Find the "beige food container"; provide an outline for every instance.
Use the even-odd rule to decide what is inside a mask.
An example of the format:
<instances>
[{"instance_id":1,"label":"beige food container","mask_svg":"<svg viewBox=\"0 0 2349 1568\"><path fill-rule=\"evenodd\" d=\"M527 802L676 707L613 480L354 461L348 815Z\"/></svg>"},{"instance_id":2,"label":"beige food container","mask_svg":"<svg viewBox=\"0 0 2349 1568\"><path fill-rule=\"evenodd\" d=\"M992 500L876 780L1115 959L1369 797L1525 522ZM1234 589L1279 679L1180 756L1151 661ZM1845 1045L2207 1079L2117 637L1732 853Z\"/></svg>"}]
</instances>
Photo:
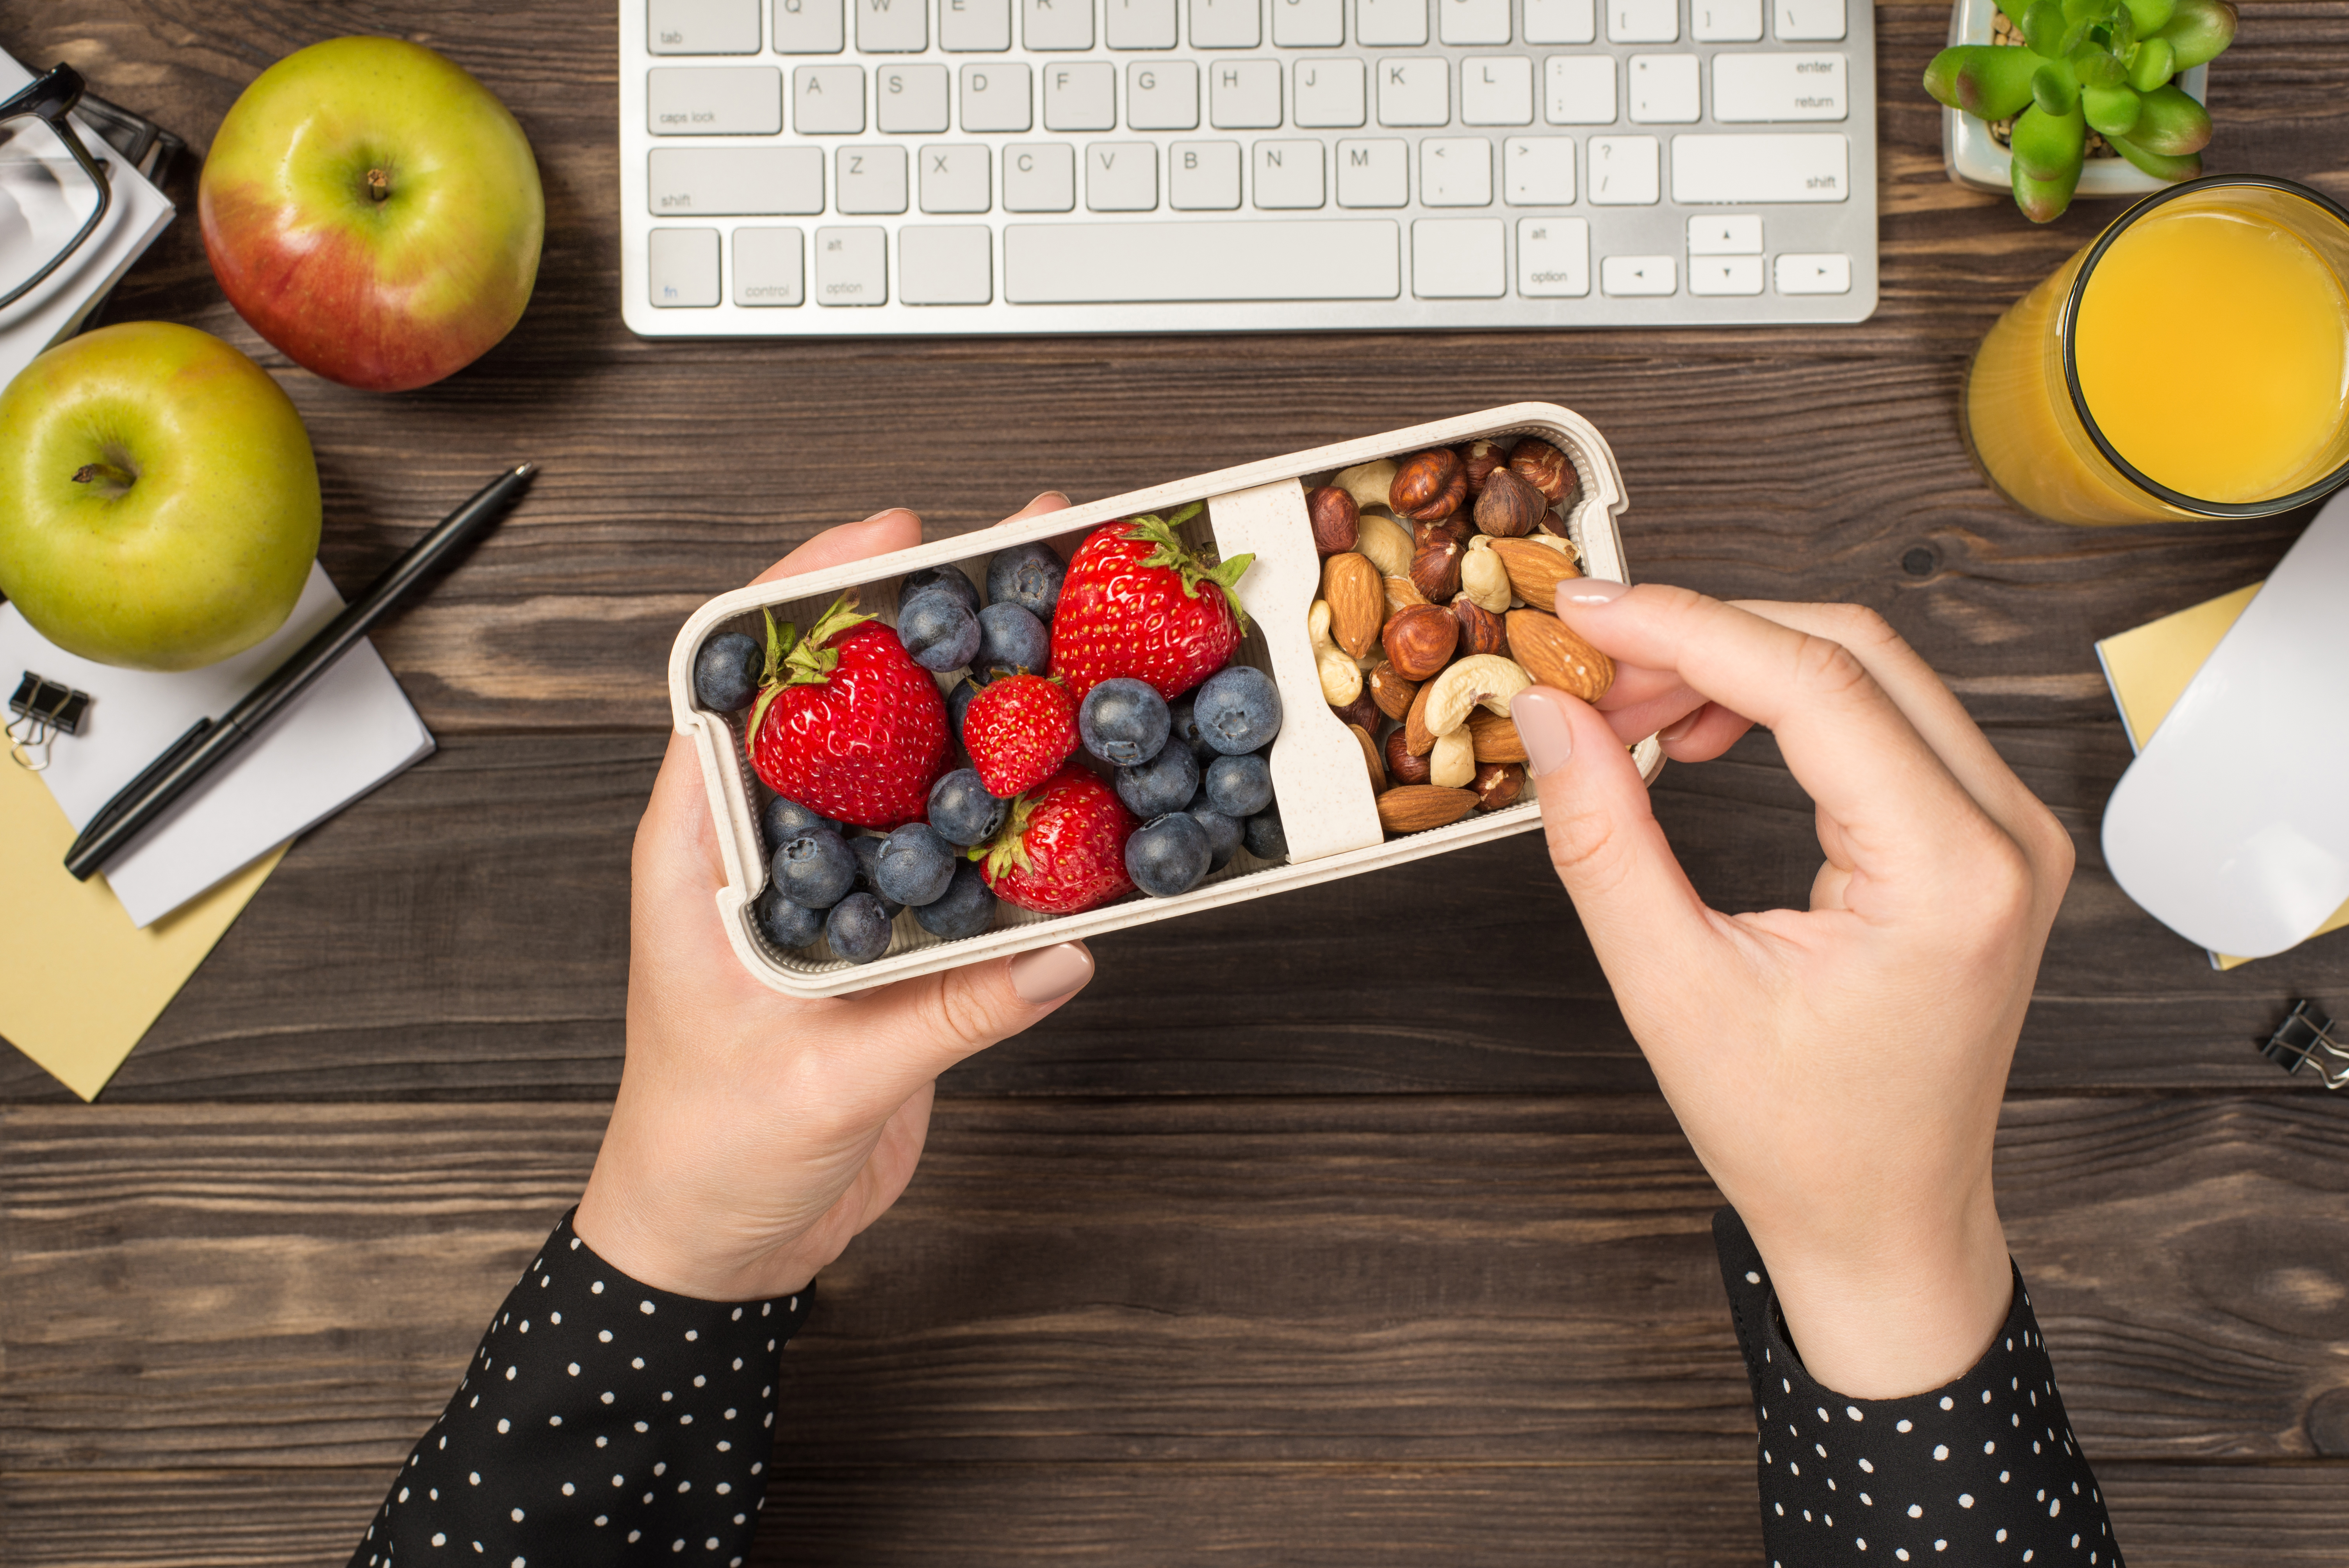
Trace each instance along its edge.
<instances>
[{"instance_id":1,"label":"beige food container","mask_svg":"<svg viewBox=\"0 0 2349 1568\"><path fill-rule=\"evenodd\" d=\"M1616 521L1628 504L1614 454L1589 422L1558 405L1520 403L1224 469L824 571L752 586L716 597L690 615L671 649L669 683L675 727L696 744L727 873L717 900L723 925L742 965L762 983L793 996L826 996L1361 873L1539 827L1537 806L1525 802L1390 841L1382 833L1360 745L1322 699L1307 620L1321 578L1303 496L1344 467L1483 438L1541 437L1565 451L1580 475L1580 493L1568 524L1587 575L1629 582ZM806 626L843 592L857 588L864 610L892 619L900 578L922 568L952 565L983 585L988 558L1016 542L1048 541L1066 558L1093 526L1137 513L1165 514L1195 500L1206 509L1180 530L1187 545L1256 557L1236 589L1252 625L1234 659L1267 671L1280 691L1286 717L1269 758L1276 799L1291 853L1284 864L1257 860L1245 849L1191 892L1167 899L1136 892L1088 913L1048 917L1000 903L993 929L972 938L940 940L901 912L886 954L862 966L835 958L823 943L803 951L778 949L760 930L751 907L769 880L758 819L768 793L750 770L738 727L747 715L715 715L694 706L692 676L697 654L709 637L733 630L762 634L761 610ZM1652 736L1633 748L1642 775L1652 779L1662 759Z\"/></svg>"}]
</instances>

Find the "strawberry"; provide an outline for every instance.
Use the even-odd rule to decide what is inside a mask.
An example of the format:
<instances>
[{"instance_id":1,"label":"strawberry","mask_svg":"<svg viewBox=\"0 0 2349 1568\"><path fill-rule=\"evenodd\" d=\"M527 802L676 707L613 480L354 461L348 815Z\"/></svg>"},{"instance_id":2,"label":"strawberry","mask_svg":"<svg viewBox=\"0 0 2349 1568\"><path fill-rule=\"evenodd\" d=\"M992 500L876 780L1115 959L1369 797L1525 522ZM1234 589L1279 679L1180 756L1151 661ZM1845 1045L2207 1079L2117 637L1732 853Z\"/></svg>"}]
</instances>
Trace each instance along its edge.
<instances>
[{"instance_id":1,"label":"strawberry","mask_svg":"<svg viewBox=\"0 0 2349 1568\"><path fill-rule=\"evenodd\" d=\"M930 674L915 663L891 628L854 611L853 597L843 595L795 643L793 627L768 619L768 655L761 691L745 729L751 762L760 778L777 792L816 812L855 825L886 830L924 817L928 789L942 770L947 755L946 706Z\"/></svg>"},{"instance_id":2,"label":"strawberry","mask_svg":"<svg viewBox=\"0 0 2349 1568\"><path fill-rule=\"evenodd\" d=\"M981 690L968 706L962 738L985 790L1006 800L1049 779L1080 744L1076 703L1063 685L1036 675L1020 674L996 680Z\"/></svg>"},{"instance_id":3,"label":"strawberry","mask_svg":"<svg viewBox=\"0 0 2349 1568\"><path fill-rule=\"evenodd\" d=\"M1043 913L1073 913L1095 908L1133 889L1124 863L1124 845L1138 824L1106 781L1081 767L1068 767L1013 802L1004 827L991 842L971 851L988 887L999 896L1020 907Z\"/></svg>"},{"instance_id":4,"label":"strawberry","mask_svg":"<svg viewBox=\"0 0 2349 1568\"><path fill-rule=\"evenodd\" d=\"M1069 563L1051 625L1051 669L1080 704L1094 686L1105 679L1126 676L1145 680L1171 702L1227 663L1247 625L1230 588L1254 558L1248 554L1212 566L1185 548L1174 531L1202 510L1195 502L1167 518L1145 515L1103 525L1087 537Z\"/></svg>"}]
</instances>

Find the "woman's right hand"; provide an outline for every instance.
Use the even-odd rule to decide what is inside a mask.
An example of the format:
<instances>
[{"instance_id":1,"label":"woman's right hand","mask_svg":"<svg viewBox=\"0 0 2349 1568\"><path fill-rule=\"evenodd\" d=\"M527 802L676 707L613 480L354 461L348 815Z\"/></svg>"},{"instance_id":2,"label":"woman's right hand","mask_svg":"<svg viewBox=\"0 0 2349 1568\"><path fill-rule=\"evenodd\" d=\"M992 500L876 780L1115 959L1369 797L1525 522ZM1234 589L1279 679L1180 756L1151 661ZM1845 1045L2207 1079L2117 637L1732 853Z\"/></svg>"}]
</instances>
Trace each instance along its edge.
<instances>
[{"instance_id":1,"label":"woman's right hand","mask_svg":"<svg viewBox=\"0 0 2349 1568\"><path fill-rule=\"evenodd\" d=\"M1550 851L1628 1020L1698 1156L1747 1224L1770 1270L1793 1340L1818 1381L1854 1398L1903 1397L1946 1383L1977 1361L2011 1305L2011 1270L1992 1187L1992 1146L2005 1080L2045 939L2074 863L2069 836L2012 773L1930 668L1873 613L1854 606L1721 603L1682 589L1573 580L1559 589L1559 615L1619 666L1603 711L1547 687L1521 693L1513 707L1542 805ZM1705 906L1667 844L1624 743L1661 727L1668 755L1683 763L1716 758L1754 722L1773 729L1789 769L1814 799L1823 856L1807 907L1726 915Z\"/></svg>"}]
</instances>

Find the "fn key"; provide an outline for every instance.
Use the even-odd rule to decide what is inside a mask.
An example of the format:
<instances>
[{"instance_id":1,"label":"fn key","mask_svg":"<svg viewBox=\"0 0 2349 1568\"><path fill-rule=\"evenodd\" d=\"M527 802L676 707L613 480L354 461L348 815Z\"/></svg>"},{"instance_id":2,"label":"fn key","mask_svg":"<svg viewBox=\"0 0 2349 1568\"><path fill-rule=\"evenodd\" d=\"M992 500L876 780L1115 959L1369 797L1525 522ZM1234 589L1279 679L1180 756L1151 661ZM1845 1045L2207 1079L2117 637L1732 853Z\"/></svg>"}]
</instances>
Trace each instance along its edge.
<instances>
[{"instance_id":1,"label":"fn key","mask_svg":"<svg viewBox=\"0 0 2349 1568\"><path fill-rule=\"evenodd\" d=\"M647 267L650 302L656 307L711 307L719 304L719 234L716 229L655 228L648 236Z\"/></svg>"}]
</instances>

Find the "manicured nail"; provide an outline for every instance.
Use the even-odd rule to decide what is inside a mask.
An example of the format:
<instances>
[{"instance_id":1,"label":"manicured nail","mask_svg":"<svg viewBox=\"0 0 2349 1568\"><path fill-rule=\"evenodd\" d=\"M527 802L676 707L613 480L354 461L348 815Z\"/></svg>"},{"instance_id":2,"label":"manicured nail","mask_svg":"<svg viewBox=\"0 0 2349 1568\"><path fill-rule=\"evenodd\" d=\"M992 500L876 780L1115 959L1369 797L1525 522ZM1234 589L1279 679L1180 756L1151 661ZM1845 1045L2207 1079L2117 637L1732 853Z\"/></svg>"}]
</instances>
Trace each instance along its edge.
<instances>
[{"instance_id":1,"label":"manicured nail","mask_svg":"<svg viewBox=\"0 0 2349 1568\"><path fill-rule=\"evenodd\" d=\"M1030 1005L1040 1005L1068 995L1087 982L1094 972L1094 963L1086 948L1079 943L1067 943L1016 956L1009 964L1009 979L1016 993Z\"/></svg>"},{"instance_id":2,"label":"manicured nail","mask_svg":"<svg viewBox=\"0 0 2349 1568\"><path fill-rule=\"evenodd\" d=\"M1544 776L1565 766L1572 757L1573 740L1570 721L1554 695L1537 688L1520 692L1511 702L1511 714L1527 755L1527 768L1537 777Z\"/></svg>"},{"instance_id":3,"label":"manicured nail","mask_svg":"<svg viewBox=\"0 0 2349 1568\"><path fill-rule=\"evenodd\" d=\"M1071 500L1066 494L1056 490L1052 490L1040 493L1030 501L1026 509L1031 511L1047 502L1052 502L1062 508L1071 505Z\"/></svg>"},{"instance_id":4,"label":"manicured nail","mask_svg":"<svg viewBox=\"0 0 2349 1568\"><path fill-rule=\"evenodd\" d=\"M1704 707L1700 707L1660 730L1659 738L1665 742L1677 742L1693 729L1704 712Z\"/></svg>"},{"instance_id":5,"label":"manicured nail","mask_svg":"<svg viewBox=\"0 0 2349 1568\"><path fill-rule=\"evenodd\" d=\"M1580 608L1594 608L1606 605L1629 591L1628 584L1593 578L1573 578L1561 583L1557 592L1557 608L1562 616L1569 605Z\"/></svg>"}]
</instances>

